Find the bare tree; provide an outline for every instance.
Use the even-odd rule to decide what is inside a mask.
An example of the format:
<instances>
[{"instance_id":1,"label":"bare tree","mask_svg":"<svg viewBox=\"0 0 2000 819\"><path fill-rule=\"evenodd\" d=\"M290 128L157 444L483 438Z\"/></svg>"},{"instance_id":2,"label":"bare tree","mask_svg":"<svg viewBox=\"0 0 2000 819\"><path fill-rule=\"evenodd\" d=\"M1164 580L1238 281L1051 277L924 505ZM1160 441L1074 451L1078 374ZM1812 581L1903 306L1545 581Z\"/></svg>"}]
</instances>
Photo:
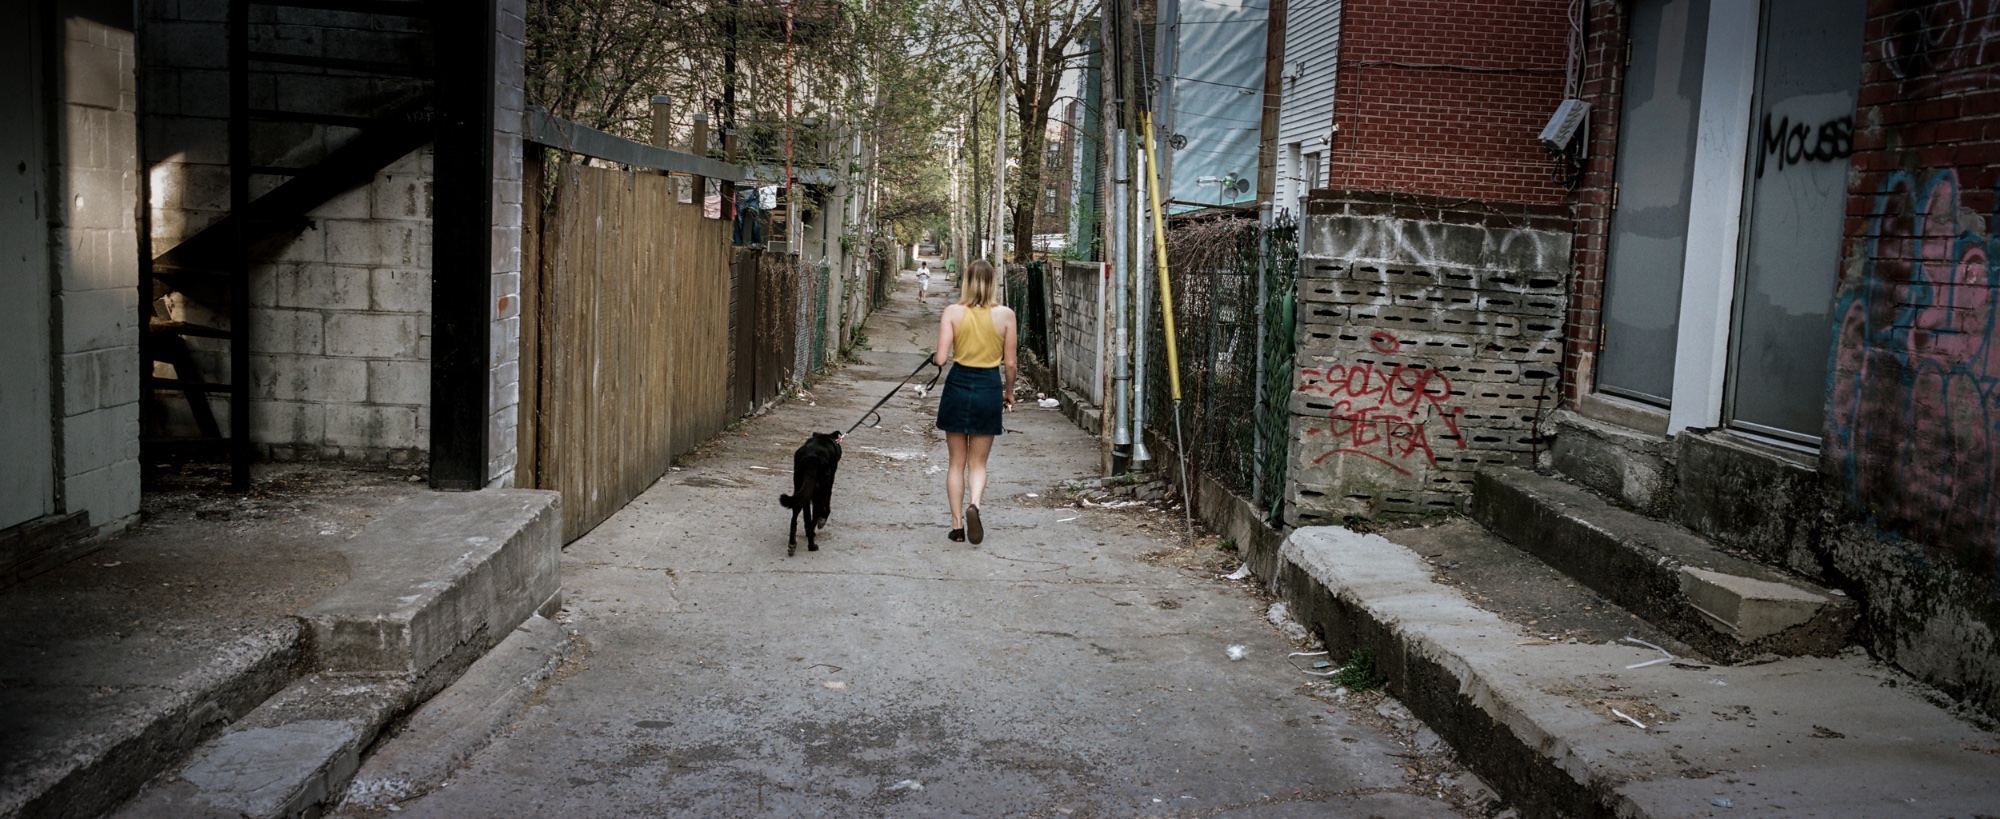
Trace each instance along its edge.
<instances>
[{"instance_id":1,"label":"bare tree","mask_svg":"<svg viewBox=\"0 0 2000 819\"><path fill-rule=\"evenodd\" d=\"M1014 261L1025 262L1032 257L1036 208L1041 201L1048 125L1059 94L1064 73L1078 55L1070 53L1089 31L1089 24L1102 7L1101 0L1002 0L990 6L980 0L964 0L971 28L991 52L998 40L998 17L1006 17L1009 47L1004 66L1018 128L1012 138L1014 159L1018 163L1011 182L1010 220L1015 238Z\"/></svg>"}]
</instances>

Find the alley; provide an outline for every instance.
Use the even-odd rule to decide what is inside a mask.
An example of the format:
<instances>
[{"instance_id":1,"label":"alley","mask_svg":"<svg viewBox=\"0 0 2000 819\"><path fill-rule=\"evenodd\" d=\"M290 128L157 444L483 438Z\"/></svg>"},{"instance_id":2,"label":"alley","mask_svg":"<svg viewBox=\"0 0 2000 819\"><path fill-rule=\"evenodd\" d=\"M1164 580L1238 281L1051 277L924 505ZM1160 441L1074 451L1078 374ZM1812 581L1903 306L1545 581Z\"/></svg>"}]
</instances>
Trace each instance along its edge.
<instances>
[{"instance_id":1,"label":"alley","mask_svg":"<svg viewBox=\"0 0 2000 819\"><path fill-rule=\"evenodd\" d=\"M861 361L822 379L807 398L792 400L725 433L585 537L569 545L562 560L567 621L582 645L511 727L425 796L401 804L401 816L1356 816L1461 816L1404 770L1413 753L1361 696L1340 703L1310 694L1286 654L1298 649L1263 619L1267 603L1243 585L1145 559L1173 547L1136 513L1052 503L1050 493L1065 481L1096 477L1097 448L1059 413L1022 402L995 448L984 545L948 543L941 482L946 447L930 423L935 404L906 391L883 408L881 424L848 437L830 522L818 552L785 556L786 515L776 496L790 489L790 451L812 430L844 429L913 367L934 338L938 297L919 307L907 273L891 305L871 317ZM1229 646L1246 646L1246 658L1232 662Z\"/></svg>"}]
</instances>

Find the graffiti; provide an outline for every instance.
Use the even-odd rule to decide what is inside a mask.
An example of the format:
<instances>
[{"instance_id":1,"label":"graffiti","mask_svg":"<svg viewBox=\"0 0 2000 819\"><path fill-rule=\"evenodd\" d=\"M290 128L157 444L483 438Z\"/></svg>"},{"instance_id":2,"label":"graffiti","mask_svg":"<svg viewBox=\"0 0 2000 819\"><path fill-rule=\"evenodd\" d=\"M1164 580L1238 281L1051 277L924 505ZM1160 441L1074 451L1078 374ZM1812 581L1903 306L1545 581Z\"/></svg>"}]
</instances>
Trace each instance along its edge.
<instances>
[{"instance_id":1,"label":"graffiti","mask_svg":"<svg viewBox=\"0 0 2000 819\"><path fill-rule=\"evenodd\" d=\"M1888 525L1924 542L1973 548L1967 555L1990 567L2000 540L2000 511L1992 494L1999 481L2000 357L1993 348L2000 282L1989 262L1995 246L1985 220L1963 206L1958 173L1947 168L1921 179L1907 172L1895 174L1879 190L1868 218L1863 266L1854 280L1844 285L1836 307L1837 337L1829 388L1828 451L1833 463L1842 470L1850 494Z\"/></svg>"},{"instance_id":2,"label":"graffiti","mask_svg":"<svg viewBox=\"0 0 2000 819\"><path fill-rule=\"evenodd\" d=\"M1428 367L1406 364L1387 366L1370 361L1302 369L1299 392L1336 399L1327 415L1327 427L1307 429L1307 435L1328 435L1333 447L1313 460L1317 464L1336 454L1353 454L1377 461L1406 476L1413 474L1402 464L1420 455L1429 466L1437 462L1427 425L1433 421L1441 423L1460 449L1466 446L1456 421L1463 408L1450 406L1452 387L1448 378ZM1389 333L1377 331L1368 338L1372 350L1384 356L1400 353L1402 343Z\"/></svg>"},{"instance_id":3,"label":"graffiti","mask_svg":"<svg viewBox=\"0 0 2000 819\"><path fill-rule=\"evenodd\" d=\"M1925 90L1940 93L1982 89L1990 84L2000 39L2000 0L1942 0L1938 2L1907 2L1894 20L1889 36L1882 40L1882 63L1897 80L1924 86Z\"/></svg>"},{"instance_id":4,"label":"graffiti","mask_svg":"<svg viewBox=\"0 0 2000 819\"><path fill-rule=\"evenodd\" d=\"M1815 128L1804 122L1792 123L1789 117L1780 118L1774 131L1772 124L1772 113L1766 112L1762 119L1755 175L1759 180L1764 176L1767 158L1777 157L1777 171L1802 162L1831 162L1846 158L1852 154L1854 122L1852 116L1842 116L1823 122Z\"/></svg>"}]
</instances>

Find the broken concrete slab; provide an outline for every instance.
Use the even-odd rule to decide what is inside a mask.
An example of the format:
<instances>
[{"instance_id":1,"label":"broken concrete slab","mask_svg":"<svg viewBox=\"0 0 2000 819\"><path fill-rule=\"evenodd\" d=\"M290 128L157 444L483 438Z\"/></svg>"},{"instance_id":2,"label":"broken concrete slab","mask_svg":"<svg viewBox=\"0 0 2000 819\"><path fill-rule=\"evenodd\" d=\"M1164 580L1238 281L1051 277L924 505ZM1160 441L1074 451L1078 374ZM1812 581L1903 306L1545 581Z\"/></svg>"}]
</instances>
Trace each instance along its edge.
<instances>
[{"instance_id":1,"label":"broken concrete slab","mask_svg":"<svg viewBox=\"0 0 2000 819\"><path fill-rule=\"evenodd\" d=\"M1717 798L1754 813L1854 817L1969 815L1990 810L2000 771L2000 738L1938 708L1912 679L1853 651L1834 658L1801 657L1735 667L1690 663L1628 667L1659 657L1650 649L1623 643L1550 643L1432 579L1422 556L1387 539L1332 527L1296 529L1283 548L1284 593L1298 617L1323 635L1335 652L1370 649L1389 690L1450 743L1472 770L1527 815L1614 816L1649 819L1713 815Z\"/></svg>"},{"instance_id":2,"label":"broken concrete slab","mask_svg":"<svg viewBox=\"0 0 2000 819\"><path fill-rule=\"evenodd\" d=\"M1846 646L1859 613L1853 601L1754 562L1726 553L1687 529L1616 507L1580 486L1521 468L1484 469L1476 478L1471 516L1490 530L1715 659L1733 661L1767 653L1783 655L1831 655ZM1763 606L1724 605L1727 594L1714 584L1688 583L1682 573L1683 567L1792 587L1821 601L1804 619L1774 632L1764 630L1783 618ZM1708 594L1709 610L1698 609L1688 594L1691 590ZM1737 615L1760 616L1771 615L1751 626L1726 618Z\"/></svg>"},{"instance_id":3,"label":"broken concrete slab","mask_svg":"<svg viewBox=\"0 0 2000 819\"><path fill-rule=\"evenodd\" d=\"M517 717L531 694L567 658L574 644L569 635L553 621L533 615L490 652L472 665L456 682L418 708L394 735L382 741L347 786L342 809L382 808L420 795L444 780Z\"/></svg>"},{"instance_id":4,"label":"broken concrete slab","mask_svg":"<svg viewBox=\"0 0 2000 819\"><path fill-rule=\"evenodd\" d=\"M414 497L385 513L341 547L353 567L353 578L301 614L311 631L315 664L327 670L395 672L416 679L435 677L445 683L559 594L560 516L559 493L537 490L492 489L468 493L435 493Z\"/></svg>"},{"instance_id":5,"label":"broken concrete slab","mask_svg":"<svg viewBox=\"0 0 2000 819\"><path fill-rule=\"evenodd\" d=\"M1682 592L1695 609L1719 627L1727 629L1743 642L1754 642L1809 622L1829 602L1829 598L1788 584L1762 580L1691 567L1682 567Z\"/></svg>"}]
</instances>

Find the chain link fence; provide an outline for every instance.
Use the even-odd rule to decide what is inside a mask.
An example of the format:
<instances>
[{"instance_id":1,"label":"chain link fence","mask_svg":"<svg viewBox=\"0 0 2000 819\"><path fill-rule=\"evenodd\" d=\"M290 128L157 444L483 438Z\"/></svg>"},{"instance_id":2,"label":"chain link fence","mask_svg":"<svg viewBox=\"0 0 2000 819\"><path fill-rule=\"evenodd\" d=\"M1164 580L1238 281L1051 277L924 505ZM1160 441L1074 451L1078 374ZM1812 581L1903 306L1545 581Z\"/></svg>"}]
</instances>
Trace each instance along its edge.
<instances>
[{"instance_id":1,"label":"chain link fence","mask_svg":"<svg viewBox=\"0 0 2000 819\"><path fill-rule=\"evenodd\" d=\"M1017 342L1019 349L1032 353L1038 362L1049 362L1047 340L1046 279L1047 261L1035 260L1022 265L1012 264L1007 265L1005 296L1006 305L1017 313Z\"/></svg>"},{"instance_id":2,"label":"chain link fence","mask_svg":"<svg viewBox=\"0 0 2000 819\"><path fill-rule=\"evenodd\" d=\"M1295 337L1294 285L1297 277L1297 222L1284 218L1267 227L1246 218L1178 225L1168 236L1168 258L1172 283L1182 392L1181 423L1189 472L1202 472L1267 511L1270 520L1281 520L1289 436L1288 408ZM1156 273L1148 269L1150 290L1144 321L1147 335L1145 401L1147 428L1162 441L1175 441L1174 415Z\"/></svg>"}]
</instances>

